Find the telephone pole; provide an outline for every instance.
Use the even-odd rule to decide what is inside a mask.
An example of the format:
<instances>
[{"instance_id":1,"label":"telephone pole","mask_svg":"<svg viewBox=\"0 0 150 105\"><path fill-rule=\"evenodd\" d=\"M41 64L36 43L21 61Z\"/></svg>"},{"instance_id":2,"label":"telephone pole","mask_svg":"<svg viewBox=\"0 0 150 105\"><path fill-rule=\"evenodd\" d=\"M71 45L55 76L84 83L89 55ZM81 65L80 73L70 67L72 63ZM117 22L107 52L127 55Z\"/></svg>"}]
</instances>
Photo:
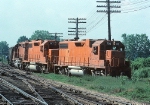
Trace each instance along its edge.
<instances>
[{"instance_id":1,"label":"telephone pole","mask_svg":"<svg viewBox=\"0 0 150 105\"><path fill-rule=\"evenodd\" d=\"M77 41L79 39L79 35L87 35L85 34L78 34L84 32L86 33L86 31L81 31L81 29L84 30L87 28L78 28L78 24L81 23L87 23L83 21L79 21L82 20L87 20L84 18L68 18L68 20L74 20L72 21L68 21L68 23L76 23L76 28L67 28L70 29L75 29L72 31L73 30L68 30L68 32L74 32L70 34L67 35L75 35L75 38L73 38Z\"/></svg>"},{"instance_id":2,"label":"telephone pole","mask_svg":"<svg viewBox=\"0 0 150 105\"><path fill-rule=\"evenodd\" d=\"M117 3L121 3L121 1L113 1L107 0L105 1L98 1L96 2L102 3L106 3L106 5L97 5L97 7L106 8L108 9L106 10L97 10L97 12L103 12L108 14L108 40L111 40L111 29L110 18L110 14L113 13L119 13L122 11L118 10L111 10L111 8L121 8L121 6L111 5L112 3L116 4Z\"/></svg>"},{"instance_id":3,"label":"telephone pole","mask_svg":"<svg viewBox=\"0 0 150 105\"><path fill-rule=\"evenodd\" d=\"M48 33L54 35L55 42L57 39L57 37L64 37L62 36L58 36L58 34L64 34L62 33Z\"/></svg>"}]
</instances>

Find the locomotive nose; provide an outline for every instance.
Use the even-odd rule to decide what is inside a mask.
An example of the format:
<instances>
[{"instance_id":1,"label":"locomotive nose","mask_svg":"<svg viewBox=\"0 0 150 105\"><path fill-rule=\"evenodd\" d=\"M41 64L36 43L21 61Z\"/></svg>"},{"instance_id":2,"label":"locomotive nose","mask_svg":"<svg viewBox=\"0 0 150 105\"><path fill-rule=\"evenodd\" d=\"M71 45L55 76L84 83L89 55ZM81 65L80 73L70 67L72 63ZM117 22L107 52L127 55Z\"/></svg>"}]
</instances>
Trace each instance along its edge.
<instances>
[{"instance_id":1,"label":"locomotive nose","mask_svg":"<svg viewBox=\"0 0 150 105\"><path fill-rule=\"evenodd\" d=\"M111 67L118 67L126 65L125 64L125 61L124 63L125 59L124 60L125 56L125 52L123 51L111 50L107 50L106 53L106 60L108 60Z\"/></svg>"}]
</instances>

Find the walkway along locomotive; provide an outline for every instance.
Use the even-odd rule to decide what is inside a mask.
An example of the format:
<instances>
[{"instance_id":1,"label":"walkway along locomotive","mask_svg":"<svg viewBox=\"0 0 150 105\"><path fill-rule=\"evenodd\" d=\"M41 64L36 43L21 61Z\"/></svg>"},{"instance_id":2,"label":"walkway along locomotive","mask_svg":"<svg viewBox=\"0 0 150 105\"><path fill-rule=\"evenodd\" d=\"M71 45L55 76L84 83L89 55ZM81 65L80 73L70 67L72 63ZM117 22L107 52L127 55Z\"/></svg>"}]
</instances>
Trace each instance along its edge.
<instances>
[{"instance_id":1,"label":"walkway along locomotive","mask_svg":"<svg viewBox=\"0 0 150 105\"><path fill-rule=\"evenodd\" d=\"M87 74L94 75L102 75L119 76L122 74L127 75L125 76L131 77L131 73L130 62L125 60L125 53L124 49L125 49L124 45L119 41L100 39L84 39L80 41L71 40L67 40L59 42L52 40L35 40L23 42L18 44L11 48L10 47L9 54L10 64L11 64L16 67L21 69L25 69L27 68L33 71L51 72L69 75L83 75Z\"/></svg>"}]
</instances>

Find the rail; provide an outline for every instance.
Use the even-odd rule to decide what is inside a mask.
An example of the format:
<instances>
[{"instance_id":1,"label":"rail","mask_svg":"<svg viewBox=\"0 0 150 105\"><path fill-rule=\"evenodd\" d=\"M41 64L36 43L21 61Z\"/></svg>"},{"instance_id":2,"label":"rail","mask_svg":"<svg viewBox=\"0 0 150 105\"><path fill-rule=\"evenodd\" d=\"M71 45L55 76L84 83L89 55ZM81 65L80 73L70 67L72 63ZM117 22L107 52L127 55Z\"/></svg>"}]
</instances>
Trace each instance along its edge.
<instances>
[{"instance_id":1,"label":"rail","mask_svg":"<svg viewBox=\"0 0 150 105\"><path fill-rule=\"evenodd\" d=\"M73 98L66 94L62 91L56 88L51 85L46 81L43 79L42 80L40 79L37 80L39 81L50 88L61 94L62 96L71 100L77 105L84 105ZM29 76L26 77L31 78L36 80L38 79L32 76L27 75Z\"/></svg>"},{"instance_id":2,"label":"rail","mask_svg":"<svg viewBox=\"0 0 150 105\"><path fill-rule=\"evenodd\" d=\"M75 104L79 105L83 105L83 104L74 99L60 90L50 85L48 87L58 92L59 94L60 92L62 96L63 94L63 96L68 98L74 102Z\"/></svg>"},{"instance_id":3,"label":"rail","mask_svg":"<svg viewBox=\"0 0 150 105\"><path fill-rule=\"evenodd\" d=\"M31 85L32 84L28 83L25 79L22 79L23 82L28 85L28 86L32 92L34 92L35 95L37 95L37 98L46 103L44 99L39 95Z\"/></svg>"},{"instance_id":4,"label":"rail","mask_svg":"<svg viewBox=\"0 0 150 105\"><path fill-rule=\"evenodd\" d=\"M48 105L48 104L34 97L27 93L15 86L1 78L0 77L1 84L2 86L2 84L8 88L11 88L9 89L14 90L23 95L24 95L24 96L29 98L35 102L37 102L41 104L42 105Z\"/></svg>"},{"instance_id":5,"label":"rail","mask_svg":"<svg viewBox=\"0 0 150 105\"><path fill-rule=\"evenodd\" d=\"M6 101L7 105L13 105L10 101L1 94L0 95L0 96L2 99Z\"/></svg>"}]
</instances>

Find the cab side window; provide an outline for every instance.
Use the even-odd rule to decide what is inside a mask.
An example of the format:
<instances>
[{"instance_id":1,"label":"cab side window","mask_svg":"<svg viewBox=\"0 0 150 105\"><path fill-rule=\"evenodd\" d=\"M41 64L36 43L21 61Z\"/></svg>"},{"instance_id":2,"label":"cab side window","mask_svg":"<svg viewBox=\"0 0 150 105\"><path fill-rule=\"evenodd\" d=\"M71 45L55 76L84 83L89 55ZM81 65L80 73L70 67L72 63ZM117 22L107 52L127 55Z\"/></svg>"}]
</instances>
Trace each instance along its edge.
<instances>
[{"instance_id":1,"label":"cab side window","mask_svg":"<svg viewBox=\"0 0 150 105\"><path fill-rule=\"evenodd\" d=\"M92 50L92 51L96 56L98 53L98 46L94 46Z\"/></svg>"}]
</instances>

